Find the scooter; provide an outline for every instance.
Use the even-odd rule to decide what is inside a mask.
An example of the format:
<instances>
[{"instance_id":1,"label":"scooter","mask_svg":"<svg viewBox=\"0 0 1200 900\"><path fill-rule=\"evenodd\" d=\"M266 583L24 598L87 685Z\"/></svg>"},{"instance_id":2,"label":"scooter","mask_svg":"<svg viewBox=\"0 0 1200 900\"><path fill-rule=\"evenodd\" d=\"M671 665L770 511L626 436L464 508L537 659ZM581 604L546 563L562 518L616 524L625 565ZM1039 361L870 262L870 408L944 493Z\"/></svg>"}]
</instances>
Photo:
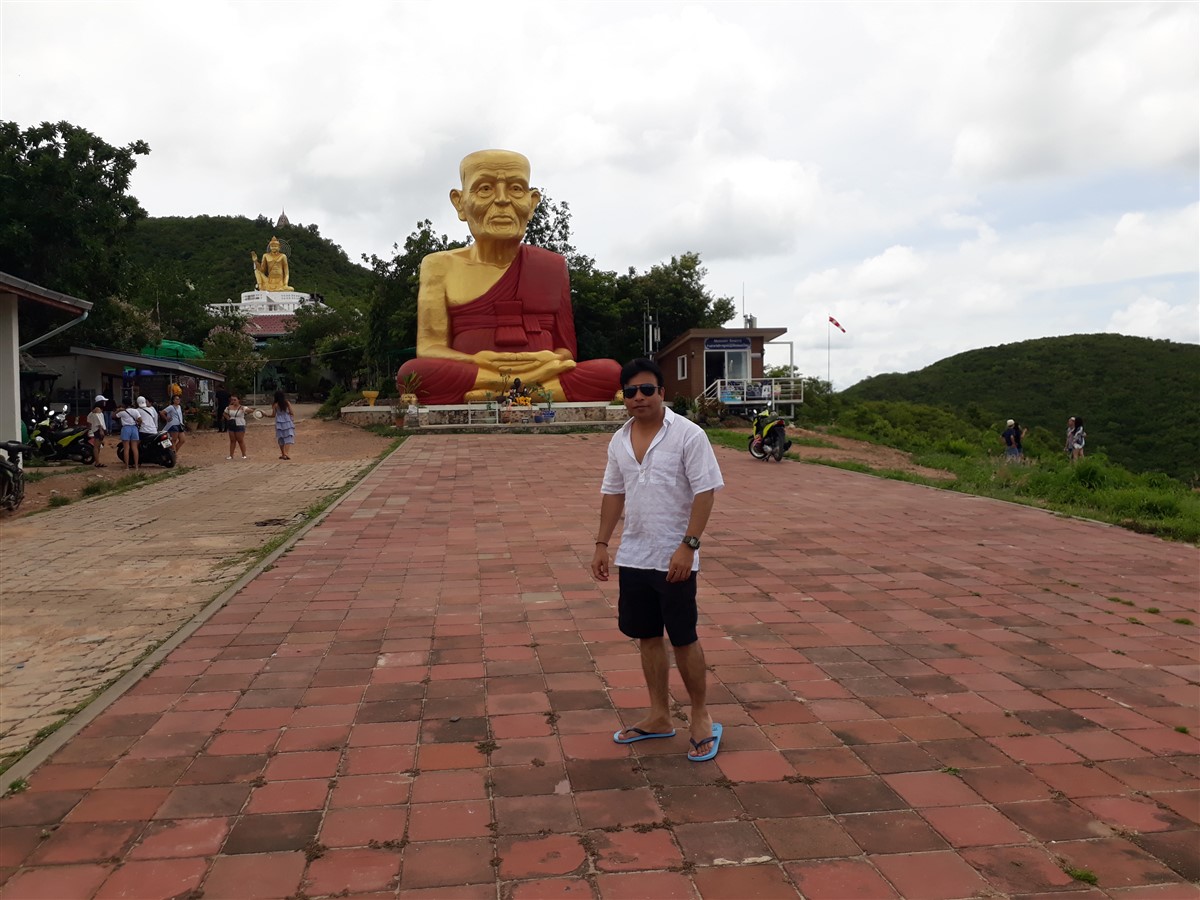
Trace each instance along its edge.
<instances>
[{"instance_id":1,"label":"scooter","mask_svg":"<svg viewBox=\"0 0 1200 900\"><path fill-rule=\"evenodd\" d=\"M141 432L138 449L138 465L154 463L168 469L176 466L176 456L168 433L164 431L155 433ZM117 455L121 462L125 463L125 443L120 441L117 445Z\"/></svg>"},{"instance_id":2,"label":"scooter","mask_svg":"<svg viewBox=\"0 0 1200 900\"><path fill-rule=\"evenodd\" d=\"M85 426L66 427L66 408L65 404L60 411L54 411L48 407L44 407L45 418L30 429L28 439L29 444L35 448L34 455L48 461L75 459L84 464L90 464L94 459L94 448L91 446Z\"/></svg>"},{"instance_id":3,"label":"scooter","mask_svg":"<svg viewBox=\"0 0 1200 900\"><path fill-rule=\"evenodd\" d=\"M0 508L7 510L15 510L23 501L25 486L23 472L18 459L20 454L30 455L36 451L35 447L13 441L0 443L0 449L6 456L0 460Z\"/></svg>"},{"instance_id":4,"label":"scooter","mask_svg":"<svg viewBox=\"0 0 1200 900\"><path fill-rule=\"evenodd\" d=\"M791 441L786 439L786 428L785 421L768 408L762 411L754 410L752 423L754 432L749 438L748 450L756 459L765 460L773 457L777 461L782 461L783 455L791 446Z\"/></svg>"}]
</instances>

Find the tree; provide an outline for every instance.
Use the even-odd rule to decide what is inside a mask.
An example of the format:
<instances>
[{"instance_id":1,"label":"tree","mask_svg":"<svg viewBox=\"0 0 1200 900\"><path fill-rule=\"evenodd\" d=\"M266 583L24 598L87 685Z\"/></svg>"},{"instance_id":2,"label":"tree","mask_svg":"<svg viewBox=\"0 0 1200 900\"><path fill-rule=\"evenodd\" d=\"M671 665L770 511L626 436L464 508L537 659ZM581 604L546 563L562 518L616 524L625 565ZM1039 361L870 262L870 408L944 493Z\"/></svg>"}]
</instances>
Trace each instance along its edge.
<instances>
[{"instance_id":1,"label":"tree","mask_svg":"<svg viewBox=\"0 0 1200 900\"><path fill-rule=\"evenodd\" d=\"M124 147L113 147L90 132L66 122L46 123L21 131L14 122L0 122L0 269L52 289L91 300L120 292L124 285L124 257L119 248L120 238L147 214L134 197L127 192L137 156L150 154L149 145L139 139Z\"/></svg>"},{"instance_id":2,"label":"tree","mask_svg":"<svg viewBox=\"0 0 1200 900\"><path fill-rule=\"evenodd\" d=\"M129 308L127 291L129 271L120 241L147 213L127 190L138 156L147 155L151 148L142 140L120 147L112 146L90 132L64 121L21 130L14 122L0 122L0 269L48 288L94 302L88 321L56 344L101 339L110 346L130 351L155 337L154 323ZM40 306L22 307L20 326L24 334L44 333L62 318Z\"/></svg>"},{"instance_id":3,"label":"tree","mask_svg":"<svg viewBox=\"0 0 1200 900\"><path fill-rule=\"evenodd\" d=\"M283 369L299 378L309 371L329 370L337 381L346 386L362 367L366 340L365 316L354 309L337 309L318 304L306 304L298 308L284 338L270 345L270 357Z\"/></svg>"},{"instance_id":4,"label":"tree","mask_svg":"<svg viewBox=\"0 0 1200 900\"><path fill-rule=\"evenodd\" d=\"M402 251L397 244L393 244L394 256L389 260L365 253L362 259L371 266L376 276L376 290L367 313L366 357L368 364L379 371L394 374L402 362L415 356L418 293L420 265L423 258L431 253L467 246L464 242L451 240L446 234L436 235L429 219L417 223L416 230L407 237Z\"/></svg>"},{"instance_id":5,"label":"tree","mask_svg":"<svg viewBox=\"0 0 1200 900\"><path fill-rule=\"evenodd\" d=\"M255 377L262 367L262 361L255 352L253 338L241 331L223 324L212 329L202 347L205 354L204 366L225 376L227 388L233 392L243 392L251 388Z\"/></svg>"},{"instance_id":6,"label":"tree","mask_svg":"<svg viewBox=\"0 0 1200 900\"><path fill-rule=\"evenodd\" d=\"M545 192L541 192L541 200L531 216L525 232L525 243L552 251L568 258L577 251L571 243L571 215L568 202L556 203Z\"/></svg>"},{"instance_id":7,"label":"tree","mask_svg":"<svg viewBox=\"0 0 1200 900\"><path fill-rule=\"evenodd\" d=\"M707 273L702 265L699 253L687 252L678 257L672 257L669 263L657 264L641 275L631 268L627 274L618 277L616 287L618 301L622 307L624 325L620 338L624 355L617 359L640 355L643 351L641 325L643 314L648 311L656 316L660 327L663 346L691 328L717 328L736 315L736 307L732 298L712 296L703 283Z\"/></svg>"},{"instance_id":8,"label":"tree","mask_svg":"<svg viewBox=\"0 0 1200 900\"><path fill-rule=\"evenodd\" d=\"M179 262L162 261L149 266L132 265L128 292L132 305L145 312L144 317L152 320L164 339L181 341L199 346L214 326L222 323L221 318L208 310L213 294L209 280L194 281Z\"/></svg>"}]
</instances>

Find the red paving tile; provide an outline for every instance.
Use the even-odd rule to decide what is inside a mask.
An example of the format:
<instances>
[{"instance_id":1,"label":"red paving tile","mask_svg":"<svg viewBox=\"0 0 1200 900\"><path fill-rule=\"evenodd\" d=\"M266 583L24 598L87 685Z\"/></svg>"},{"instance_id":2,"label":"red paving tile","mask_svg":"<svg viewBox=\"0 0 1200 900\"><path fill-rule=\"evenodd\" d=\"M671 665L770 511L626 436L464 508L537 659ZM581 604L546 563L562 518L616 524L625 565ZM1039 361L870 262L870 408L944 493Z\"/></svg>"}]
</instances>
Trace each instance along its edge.
<instances>
[{"instance_id":1,"label":"red paving tile","mask_svg":"<svg viewBox=\"0 0 1200 900\"><path fill-rule=\"evenodd\" d=\"M595 584L585 571L607 436L542 436L528 465L516 465L536 439L486 434L446 443L414 437L168 658L29 777L30 790L0 800L0 876L6 896L305 896L687 898L799 897L1194 896L1200 814L1197 755L1200 725L1195 630L1160 622L1134 627L1104 613L1114 593L1200 616L1193 550L1120 530L834 470L793 466L763 470L742 454L718 448L725 478L701 575L701 629L711 666L709 707L727 729L722 753L709 765L688 762L684 740L616 746L610 732L642 715L647 701L636 648L615 629L616 584ZM831 513L784 543L757 510L766 495ZM545 502L539 461L554 447L569 448L578 474L557 478L553 506ZM1058 857L1100 878L1093 890L1065 875ZM671 693L686 712L686 691L672 669ZM503 528L477 516L503 507Z\"/></svg>"},{"instance_id":2,"label":"red paving tile","mask_svg":"<svg viewBox=\"0 0 1200 900\"><path fill-rule=\"evenodd\" d=\"M798 886L804 897L813 900L845 900L849 898L892 898L898 896L877 870L866 861L859 859L841 859L790 863L785 867L788 873Z\"/></svg>"}]
</instances>

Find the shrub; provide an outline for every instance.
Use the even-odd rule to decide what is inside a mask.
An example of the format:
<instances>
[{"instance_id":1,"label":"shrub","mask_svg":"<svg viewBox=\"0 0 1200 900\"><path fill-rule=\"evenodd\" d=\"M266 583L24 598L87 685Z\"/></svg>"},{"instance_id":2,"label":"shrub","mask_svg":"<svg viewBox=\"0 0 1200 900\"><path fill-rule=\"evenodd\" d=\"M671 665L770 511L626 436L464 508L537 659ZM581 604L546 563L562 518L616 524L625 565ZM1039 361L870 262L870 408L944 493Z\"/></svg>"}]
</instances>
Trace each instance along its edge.
<instances>
[{"instance_id":1,"label":"shrub","mask_svg":"<svg viewBox=\"0 0 1200 900\"><path fill-rule=\"evenodd\" d=\"M331 390L327 398L321 405L315 415L319 418L339 418L341 407L345 405L348 398L348 393L341 385L335 385Z\"/></svg>"}]
</instances>

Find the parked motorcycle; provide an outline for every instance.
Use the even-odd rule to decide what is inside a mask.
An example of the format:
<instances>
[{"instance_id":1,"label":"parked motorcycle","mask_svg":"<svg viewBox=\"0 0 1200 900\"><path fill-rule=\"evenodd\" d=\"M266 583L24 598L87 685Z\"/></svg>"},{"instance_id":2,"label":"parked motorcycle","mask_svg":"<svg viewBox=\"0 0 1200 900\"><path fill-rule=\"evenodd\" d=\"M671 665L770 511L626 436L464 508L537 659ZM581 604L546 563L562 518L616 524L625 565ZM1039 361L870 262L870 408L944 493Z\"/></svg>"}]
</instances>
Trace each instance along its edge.
<instances>
[{"instance_id":1,"label":"parked motorcycle","mask_svg":"<svg viewBox=\"0 0 1200 900\"><path fill-rule=\"evenodd\" d=\"M0 451L4 451L5 457L0 459L0 508L7 510L15 510L21 503L24 497L25 483L22 469L19 464L19 454L29 455L35 452L35 447L13 441L0 443Z\"/></svg>"},{"instance_id":2,"label":"parked motorcycle","mask_svg":"<svg viewBox=\"0 0 1200 900\"><path fill-rule=\"evenodd\" d=\"M141 432L138 449L138 464L156 464L168 469L176 466L176 455L167 432L161 431L156 433ZM125 463L125 443L120 441L117 445L117 455L121 462Z\"/></svg>"},{"instance_id":3,"label":"parked motorcycle","mask_svg":"<svg viewBox=\"0 0 1200 900\"><path fill-rule=\"evenodd\" d=\"M93 463L95 453L88 437L86 426L66 426L66 405L60 410L53 410L48 407L43 407L44 418L29 429L28 442L34 449L34 455L47 461L74 459L84 464Z\"/></svg>"},{"instance_id":4,"label":"parked motorcycle","mask_svg":"<svg viewBox=\"0 0 1200 900\"><path fill-rule=\"evenodd\" d=\"M756 459L765 460L773 457L777 461L782 461L783 455L791 446L791 442L786 437L786 425L784 419L775 415L771 409L753 410L752 424L754 431L749 439L748 450Z\"/></svg>"}]
</instances>

